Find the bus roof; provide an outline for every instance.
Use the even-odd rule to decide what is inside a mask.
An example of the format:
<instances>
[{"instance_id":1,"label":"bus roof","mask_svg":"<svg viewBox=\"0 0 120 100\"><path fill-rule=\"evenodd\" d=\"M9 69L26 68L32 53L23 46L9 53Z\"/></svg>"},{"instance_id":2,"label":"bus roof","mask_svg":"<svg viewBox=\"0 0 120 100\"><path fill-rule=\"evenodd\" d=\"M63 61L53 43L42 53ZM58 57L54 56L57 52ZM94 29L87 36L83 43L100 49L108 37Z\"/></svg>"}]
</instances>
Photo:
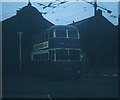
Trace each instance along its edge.
<instances>
[{"instance_id":1,"label":"bus roof","mask_svg":"<svg viewBox=\"0 0 120 100\"><path fill-rule=\"evenodd\" d=\"M73 29L78 30L75 26L69 25L55 25L57 26L53 26L46 31L51 31L59 29L57 30L64 30L68 29L69 30Z\"/></svg>"}]
</instances>

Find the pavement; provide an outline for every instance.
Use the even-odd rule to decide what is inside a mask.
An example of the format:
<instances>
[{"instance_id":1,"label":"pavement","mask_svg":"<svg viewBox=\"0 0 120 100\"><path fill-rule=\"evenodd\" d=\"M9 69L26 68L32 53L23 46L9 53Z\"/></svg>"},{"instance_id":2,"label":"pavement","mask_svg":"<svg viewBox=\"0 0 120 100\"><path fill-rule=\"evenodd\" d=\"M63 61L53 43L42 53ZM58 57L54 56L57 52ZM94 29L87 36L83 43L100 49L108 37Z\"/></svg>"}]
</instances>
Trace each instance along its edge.
<instances>
[{"instance_id":1,"label":"pavement","mask_svg":"<svg viewBox=\"0 0 120 100\"><path fill-rule=\"evenodd\" d=\"M4 74L2 84L4 85L2 86L3 92L3 98L41 98L79 98L114 98L118 97L118 80L116 76L114 77L106 77L108 76L100 77L81 77L78 79L68 79L60 80L62 79L53 80L55 79L45 77L35 73L27 73L19 72L21 73L9 74Z\"/></svg>"}]
</instances>

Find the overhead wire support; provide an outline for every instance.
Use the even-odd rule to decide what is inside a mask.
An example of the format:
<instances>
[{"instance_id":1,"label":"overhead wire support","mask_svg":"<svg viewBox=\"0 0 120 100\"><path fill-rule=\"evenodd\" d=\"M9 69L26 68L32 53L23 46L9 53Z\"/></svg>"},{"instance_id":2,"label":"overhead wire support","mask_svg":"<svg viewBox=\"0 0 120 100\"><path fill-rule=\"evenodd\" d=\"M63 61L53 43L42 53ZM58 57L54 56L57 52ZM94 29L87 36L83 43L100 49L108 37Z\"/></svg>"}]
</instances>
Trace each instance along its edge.
<instances>
[{"instance_id":1,"label":"overhead wire support","mask_svg":"<svg viewBox=\"0 0 120 100\"><path fill-rule=\"evenodd\" d=\"M42 8L43 10L47 8L52 8L52 9L46 12L42 12L42 14L47 14L49 12L62 4L66 3L68 1L63 1L57 0L53 2L50 2L50 3L46 5L41 3L36 3L40 6L44 6Z\"/></svg>"},{"instance_id":2,"label":"overhead wire support","mask_svg":"<svg viewBox=\"0 0 120 100\"><path fill-rule=\"evenodd\" d=\"M61 4L63 4L67 2L68 1L61 1L59 0L59 2L60 3L55 3L58 2L58 0L54 1L56 2L51 2L47 5L40 3L36 3L39 4L41 7L42 5L44 10L45 8L49 7L54 9L55 8Z\"/></svg>"},{"instance_id":3,"label":"overhead wire support","mask_svg":"<svg viewBox=\"0 0 120 100\"><path fill-rule=\"evenodd\" d=\"M98 5L97 6L95 3L86 1L87 0L80 0L83 1L92 5L95 7L95 6L96 5L97 8L98 7L108 12L108 13L112 13L112 11L105 8Z\"/></svg>"}]
</instances>

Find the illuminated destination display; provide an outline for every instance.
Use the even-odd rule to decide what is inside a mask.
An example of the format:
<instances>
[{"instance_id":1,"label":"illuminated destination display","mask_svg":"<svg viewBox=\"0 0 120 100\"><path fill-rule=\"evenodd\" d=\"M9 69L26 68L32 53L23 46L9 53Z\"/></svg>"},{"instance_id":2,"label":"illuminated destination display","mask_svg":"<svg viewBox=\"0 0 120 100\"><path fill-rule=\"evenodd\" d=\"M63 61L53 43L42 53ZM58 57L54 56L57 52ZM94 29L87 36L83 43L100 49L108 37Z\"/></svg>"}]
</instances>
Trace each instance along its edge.
<instances>
[{"instance_id":1,"label":"illuminated destination display","mask_svg":"<svg viewBox=\"0 0 120 100\"><path fill-rule=\"evenodd\" d=\"M39 50L43 49L48 48L48 41L34 45L34 50Z\"/></svg>"}]
</instances>

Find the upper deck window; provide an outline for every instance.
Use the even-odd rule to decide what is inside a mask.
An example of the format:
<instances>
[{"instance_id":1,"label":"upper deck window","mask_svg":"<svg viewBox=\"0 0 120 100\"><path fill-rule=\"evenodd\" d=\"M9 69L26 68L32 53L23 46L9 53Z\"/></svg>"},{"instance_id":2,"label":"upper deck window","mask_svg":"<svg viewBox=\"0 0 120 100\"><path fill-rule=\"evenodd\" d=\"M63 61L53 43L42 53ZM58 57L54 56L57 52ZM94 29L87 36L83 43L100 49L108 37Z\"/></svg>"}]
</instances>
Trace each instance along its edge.
<instances>
[{"instance_id":1,"label":"upper deck window","mask_svg":"<svg viewBox=\"0 0 120 100\"><path fill-rule=\"evenodd\" d=\"M56 33L56 37L66 37L66 30L56 30L55 33Z\"/></svg>"},{"instance_id":2,"label":"upper deck window","mask_svg":"<svg viewBox=\"0 0 120 100\"><path fill-rule=\"evenodd\" d=\"M68 30L68 37L69 37L73 38L71 37L76 38L78 37L78 32L75 30Z\"/></svg>"},{"instance_id":3,"label":"upper deck window","mask_svg":"<svg viewBox=\"0 0 120 100\"><path fill-rule=\"evenodd\" d=\"M68 50L60 49L62 50L56 50L56 59L59 60L68 60Z\"/></svg>"},{"instance_id":4,"label":"upper deck window","mask_svg":"<svg viewBox=\"0 0 120 100\"><path fill-rule=\"evenodd\" d=\"M53 31L50 31L49 34L49 38L53 38Z\"/></svg>"}]
</instances>

